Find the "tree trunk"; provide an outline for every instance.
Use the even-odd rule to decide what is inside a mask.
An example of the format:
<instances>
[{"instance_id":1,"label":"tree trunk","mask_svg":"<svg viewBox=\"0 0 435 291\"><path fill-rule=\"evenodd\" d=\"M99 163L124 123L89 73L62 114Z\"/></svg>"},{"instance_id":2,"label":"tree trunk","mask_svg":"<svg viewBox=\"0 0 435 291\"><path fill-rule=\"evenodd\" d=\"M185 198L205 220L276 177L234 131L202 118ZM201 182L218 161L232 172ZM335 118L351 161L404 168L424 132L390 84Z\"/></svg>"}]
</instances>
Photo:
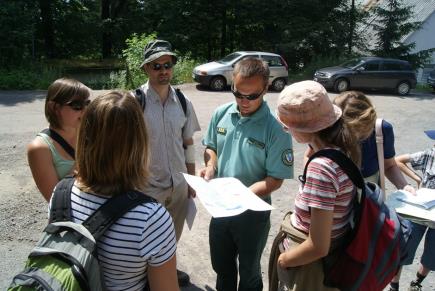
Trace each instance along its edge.
<instances>
[{"instance_id":1,"label":"tree trunk","mask_svg":"<svg viewBox=\"0 0 435 291\"><path fill-rule=\"evenodd\" d=\"M102 56L103 58L107 58L111 56L112 49L112 45L110 23L111 22L110 15L110 0L101 0L101 10L102 32Z\"/></svg>"},{"instance_id":2,"label":"tree trunk","mask_svg":"<svg viewBox=\"0 0 435 291\"><path fill-rule=\"evenodd\" d=\"M354 33L355 19L355 0L352 0L350 12L350 27L348 45L348 52L349 56L352 52L353 42Z\"/></svg>"},{"instance_id":3,"label":"tree trunk","mask_svg":"<svg viewBox=\"0 0 435 291\"><path fill-rule=\"evenodd\" d=\"M47 0L38 0L41 13L41 20L42 30L44 41L45 56L48 58L53 58L56 56L55 49L54 36L54 32L53 13L51 3L53 1Z\"/></svg>"},{"instance_id":4,"label":"tree trunk","mask_svg":"<svg viewBox=\"0 0 435 291\"><path fill-rule=\"evenodd\" d=\"M227 20L227 2L228 1L224 0L222 2L222 12L221 17L222 21L221 32L221 36L220 55L222 57L224 57L226 53L226 40Z\"/></svg>"}]
</instances>

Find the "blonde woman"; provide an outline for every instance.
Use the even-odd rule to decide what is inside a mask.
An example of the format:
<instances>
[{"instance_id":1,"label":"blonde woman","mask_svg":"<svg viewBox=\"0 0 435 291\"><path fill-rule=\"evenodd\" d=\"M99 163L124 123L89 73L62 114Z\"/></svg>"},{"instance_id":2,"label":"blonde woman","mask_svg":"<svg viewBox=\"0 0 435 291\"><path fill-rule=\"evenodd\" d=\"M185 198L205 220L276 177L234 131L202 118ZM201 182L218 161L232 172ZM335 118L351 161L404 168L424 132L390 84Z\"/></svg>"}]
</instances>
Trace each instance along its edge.
<instances>
[{"instance_id":1,"label":"blonde woman","mask_svg":"<svg viewBox=\"0 0 435 291\"><path fill-rule=\"evenodd\" d=\"M54 188L58 181L68 174L72 173L74 166L74 152L78 129L83 112L86 107L89 103L90 89L77 80L62 78L55 81L49 86L45 102L45 115L49 125L48 129L39 133L27 147L28 162L36 185L46 201L49 201Z\"/></svg>"},{"instance_id":2,"label":"blonde woman","mask_svg":"<svg viewBox=\"0 0 435 291\"><path fill-rule=\"evenodd\" d=\"M378 183L379 179L379 169L376 142L375 126L377 115L374 106L368 97L361 92L355 91L347 91L337 96L332 102L343 110L343 118L357 137L361 145L361 158L362 156L361 170L365 180ZM392 125L384 119L382 123L383 141L384 157L385 177L398 189L403 189L415 194L415 189L409 185L396 163L395 158L394 133Z\"/></svg>"},{"instance_id":3,"label":"blonde woman","mask_svg":"<svg viewBox=\"0 0 435 291\"><path fill-rule=\"evenodd\" d=\"M323 285L324 274L321 259L329 253L331 246L345 236L349 229L353 198L356 192L355 187L350 179L337 163L326 157L321 156L313 159L308 166L305 183L300 187L295 199L295 209L290 218L290 224L296 236L285 238L278 248L282 251L277 260L278 268L279 290L337 290ZM326 148L341 150L358 165L360 159L359 148L352 133L347 127L342 117L342 110L337 106L332 104L323 86L313 81L302 81L289 86L281 92L278 102L277 117L284 129L289 132L298 143L308 144L312 149L313 153Z\"/></svg>"},{"instance_id":4,"label":"blonde woman","mask_svg":"<svg viewBox=\"0 0 435 291\"><path fill-rule=\"evenodd\" d=\"M139 190L145 187L149 174L148 170L149 162L149 141L142 111L137 101L127 92L112 91L97 98L91 102L83 116L78 136L77 149L77 169L76 182L72 189L71 198L72 218L74 222L81 223L112 196L132 190ZM102 269L107 290L143 290L149 286L151 290L179 290L176 272L176 239L172 220L169 214L162 205L156 202L142 203L133 208L112 225L98 241L98 256Z\"/></svg>"}]
</instances>

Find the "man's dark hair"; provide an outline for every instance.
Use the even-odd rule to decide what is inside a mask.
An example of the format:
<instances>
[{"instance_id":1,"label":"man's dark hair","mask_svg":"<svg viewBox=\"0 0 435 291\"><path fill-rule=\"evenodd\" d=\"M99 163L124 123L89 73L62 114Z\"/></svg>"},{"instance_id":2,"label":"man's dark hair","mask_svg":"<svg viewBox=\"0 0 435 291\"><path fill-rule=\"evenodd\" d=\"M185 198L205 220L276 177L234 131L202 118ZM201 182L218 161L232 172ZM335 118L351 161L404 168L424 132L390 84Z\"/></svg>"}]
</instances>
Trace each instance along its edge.
<instances>
[{"instance_id":1,"label":"man's dark hair","mask_svg":"<svg viewBox=\"0 0 435 291\"><path fill-rule=\"evenodd\" d=\"M237 75L243 78L249 78L255 76L261 76L263 79L265 87L268 84L270 72L268 64L260 59L252 57L248 57L240 61L235 65L233 73L233 77L237 76Z\"/></svg>"}]
</instances>

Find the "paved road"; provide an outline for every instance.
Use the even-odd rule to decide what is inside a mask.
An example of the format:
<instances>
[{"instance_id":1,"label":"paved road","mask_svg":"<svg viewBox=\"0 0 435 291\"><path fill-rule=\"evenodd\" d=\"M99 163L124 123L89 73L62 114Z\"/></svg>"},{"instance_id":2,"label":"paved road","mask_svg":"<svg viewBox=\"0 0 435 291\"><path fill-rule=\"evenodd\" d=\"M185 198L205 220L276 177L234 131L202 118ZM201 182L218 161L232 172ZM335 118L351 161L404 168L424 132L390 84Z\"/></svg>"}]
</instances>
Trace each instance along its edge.
<instances>
[{"instance_id":1,"label":"paved road","mask_svg":"<svg viewBox=\"0 0 435 291\"><path fill-rule=\"evenodd\" d=\"M2 91L0 95L0 252L0 290L4 289L9 283L12 275L21 269L28 253L36 242L46 221L46 205L33 183L25 155L25 145L45 124L43 112L45 91ZM435 129L435 94L412 94L406 97L400 97L392 95L370 95L377 109L379 116L385 118L394 125L396 136L396 153L412 152L432 146L432 142L423 133L423 129ZM215 275L210 265L208 241L208 224L211 217L198 202L198 211L194 226L190 231L186 228L178 247L177 257L180 267L191 275L192 285L182 290L192 291L199 290L214 290ZM233 96L228 91L220 93L206 91L192 84L181 85L183 92L193 101L202 129L195 137L197 164L202 164L202 152L201 139L214 109L219 105L233 100ZM288 180L273 195L273 205L276 209L272 213L272 227L262 261L265 289L267 291L267 263L271 243L285 212L293 207L293 199L299 183L294 180ZM401 290L405 290L417 270L418 261L416 259L414 265L404 268ZM302 156L305 146L294 144L296 174L301 173ZM435 276L432 272L424 283L424 290L435 290ZM270 92L265 98L274 110L278 94ZM387 183L387 191L394 189ZM97 91L93 94L98 95L102 91Z\"/></svg>"}]
</instances>

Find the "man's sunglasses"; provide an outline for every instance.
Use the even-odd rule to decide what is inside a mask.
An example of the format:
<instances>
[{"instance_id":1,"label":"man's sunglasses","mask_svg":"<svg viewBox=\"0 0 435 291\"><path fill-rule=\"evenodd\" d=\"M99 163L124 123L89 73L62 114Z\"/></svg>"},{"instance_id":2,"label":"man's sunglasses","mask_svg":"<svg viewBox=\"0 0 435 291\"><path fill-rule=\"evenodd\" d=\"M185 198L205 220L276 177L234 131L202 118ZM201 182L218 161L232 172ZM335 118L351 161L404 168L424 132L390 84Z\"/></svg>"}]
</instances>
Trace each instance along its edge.
<instances>
[{"instance_id":1,"label":"man's sunglasses","mask_svg":"<svg viewBox=\"0 0 435 291\"><path fill-rule=\"evenodd\" d=\"M76 111L80 111L84 109L87 105L88 106L91 101L88 99L84 100L74 100L70 101L65 104L66 105L70 107L74 110Z\"/></svg>"},{"instance_id":2,"label":"man's sunglasses","mask_svg":"<svg viewBox=\"0 0 435 291\"><path fill-rule=\"evenodd\" d=\"M232 92L235 97L241 99L246 98L248 100L252 101L258 99L263 93L265 89L260 92L261 93L256 93L248 95L241 94L241 93L235 90L234 85L235 84L232 84L231 89Z\"/></svg>"},{"instance_id":3,"label":"man's sunglasses","mask_svg":"<svg viewBox=\"0 0 435 291\"><path fill-rule=\"evenodd\" d=\"M167 62L162 64L158 63L154 63L152 64L152 68L154 71L158 71L162 69L163 68L167 70L172 68L174 65L174 64L170 62Z\"/></svg>"}]
</instances>

